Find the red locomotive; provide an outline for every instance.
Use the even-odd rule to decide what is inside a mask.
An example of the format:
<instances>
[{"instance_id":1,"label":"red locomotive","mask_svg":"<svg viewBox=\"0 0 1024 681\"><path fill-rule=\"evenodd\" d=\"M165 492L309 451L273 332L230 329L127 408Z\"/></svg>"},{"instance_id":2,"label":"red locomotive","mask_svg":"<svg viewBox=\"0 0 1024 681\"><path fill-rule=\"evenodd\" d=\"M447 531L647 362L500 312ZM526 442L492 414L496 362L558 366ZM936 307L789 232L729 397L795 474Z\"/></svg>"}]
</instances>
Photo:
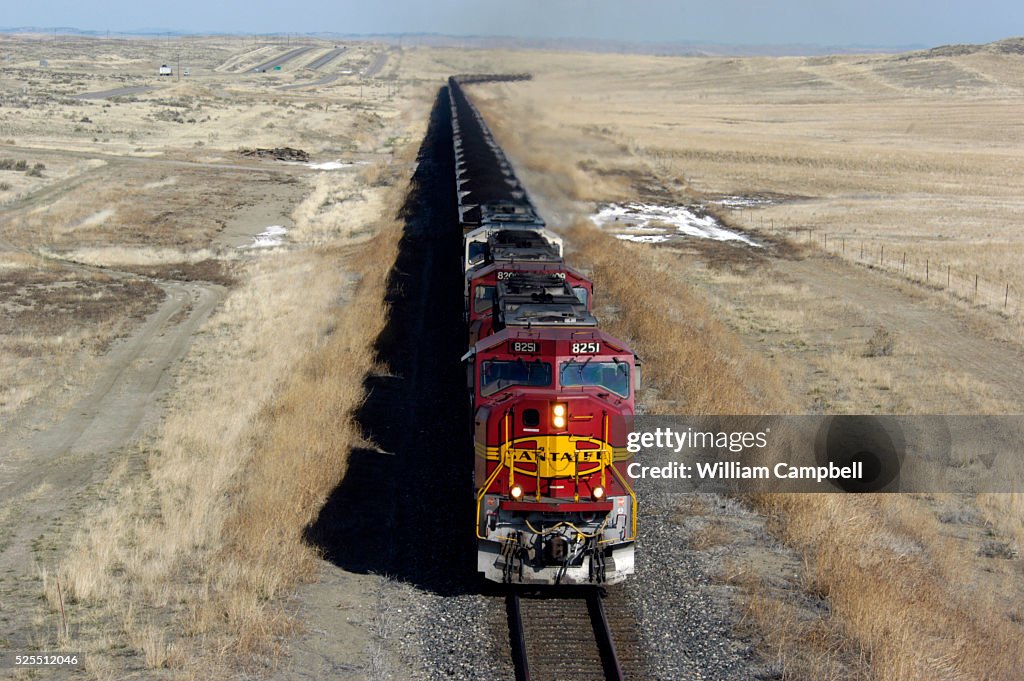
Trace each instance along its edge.
<instances>
[{"instance_id":1,"label":"red locomotive","mask_svg":"<svg viewBox=\"0 0 1024 681\"><path fill-rule=\"evenodd\" d=\"M564 292L566 286L587 310L591 309L593 297L593 284L578 271L565 265L560 259L555 262L494 262L471 270L467 275L465 307L471 347L478 340L487 336L493 331L494 323L493 315L499 281L504 282L524 276L532 276L537 278L539 286L545 286L545 291L530 291L530 295L541 299L547 295L554 296ZM548 282L538 281L544 277L548 277ZM550 278L562 281L553 283Z\"/></svg>"}]
</instances>

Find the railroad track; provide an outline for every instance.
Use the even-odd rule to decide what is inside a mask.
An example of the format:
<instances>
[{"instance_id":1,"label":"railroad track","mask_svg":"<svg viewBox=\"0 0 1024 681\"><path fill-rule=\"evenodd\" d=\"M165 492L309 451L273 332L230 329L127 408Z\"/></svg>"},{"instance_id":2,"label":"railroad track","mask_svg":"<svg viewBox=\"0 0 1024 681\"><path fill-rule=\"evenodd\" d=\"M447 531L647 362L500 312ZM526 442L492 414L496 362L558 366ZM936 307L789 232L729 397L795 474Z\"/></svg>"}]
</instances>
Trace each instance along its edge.
<instances>
[{"instance_id":1,"label":"railroad track","mask_svg":"<svg viewBox=\"0 0 1024 681\"><path fill-rule=\"evenodd\" d=\"M507 595L506 606L516 681L570 680L574 681L626 679L626 671L637 664L635 638L629 637L621 657L606 613L603 590L585 587L532 594L512 590Z\"/></svg>"}]
</instances>

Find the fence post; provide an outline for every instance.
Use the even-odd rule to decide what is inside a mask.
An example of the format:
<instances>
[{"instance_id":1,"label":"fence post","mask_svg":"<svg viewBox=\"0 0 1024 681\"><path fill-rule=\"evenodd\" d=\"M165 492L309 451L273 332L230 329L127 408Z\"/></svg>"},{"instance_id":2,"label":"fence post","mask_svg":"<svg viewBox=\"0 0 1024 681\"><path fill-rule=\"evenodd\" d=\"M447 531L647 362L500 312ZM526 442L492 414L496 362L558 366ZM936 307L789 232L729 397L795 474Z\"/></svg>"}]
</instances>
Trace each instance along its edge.
<instances>
[{"instance_id":1,"label":"fence post","mask_svg":"<svg viewBox=\"0 0 1024 681\"><path fill-rule=\"evenodd\" d=\"M950 287L951 277L951 266L947 264L947 289L951 288Z\"/></svg>"},{"instance_id":2,"label":"fence post","mask_svg":"<svg viewBox=\"0 0 1024 681\"><path fill-rule=\"evenodd\" d=\"M901 272L905 273L906 267L906 252L903 252L902 259Z\"/></svg>"},{"instance_id":3,"label":"fence post","mask_svg":"<svg viewBox=\"0 0 1024 681\"><path fill-rule=\"evenodd\" d=\"M975 279L973 300L975 300L976 302L978 290L978 276L976 273Z\"/></svg>"},{"instance_id":4,"label":"fence post","mask_svg":"<svg viewBox=\"0 0 1024 681\"><path fill-rule=\"evenodd\" d=\"M1004 310L1007 306L1008 300L1008 283L1007 283L1005 288L1004 299Z\"/></svg>"},{"instance_id":5,"label":"fence post","mask_svg":"<svg viewBox=\"0 0 1024 681\"><path fill-rule=\"evenodd\" d=\"M929 265L930 264L928 259L926 259L926 283L927 281L928 283L930 274Z\"/></svg>"},{"instance_id":6,"label":"fence post","mask_svg":"<svg viewBox=\"0 0 1024 681\"><path fill-rule=\"evenodd\" d=\"M884 267L884 245L882 245L880 251L880 255L879 264Z\"/></svg>"},{"instance_id":7,"label":"fence post","mask_svg":"<svg viewBox=\"0 0 1024 681\"><path fill-rule=\"evenodd\" d=\"M828 251L827 250L827 232L823 234L824 250Z\"/></svg>"},{"instance_id":8,"label":"fence post","mask_svg":"<svg viewBox=\"0 0 1024 681\"><path fill-rule=\"evenodd\" d=\"M842 238L842 255L846 256L845 255L845 238Z\"/></svg>"}]
</instances>

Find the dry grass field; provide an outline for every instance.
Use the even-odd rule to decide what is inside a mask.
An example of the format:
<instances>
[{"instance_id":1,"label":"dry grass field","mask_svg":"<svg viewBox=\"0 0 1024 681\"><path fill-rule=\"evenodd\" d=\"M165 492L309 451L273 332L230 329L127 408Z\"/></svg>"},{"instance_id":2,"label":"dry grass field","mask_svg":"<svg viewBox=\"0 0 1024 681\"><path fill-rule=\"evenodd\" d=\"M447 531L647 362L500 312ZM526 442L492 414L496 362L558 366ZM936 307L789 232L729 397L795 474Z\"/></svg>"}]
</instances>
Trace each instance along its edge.
<instances>
[{"instance_id":1,"label":"dry grass field","mask_svg":"<svg viewBox=\"0 0 1024 681\"><path fill-rule=\"evenodd\" d=\"M1024 85L1022 55L998 46L967 55L810 59L684 59L510 54L508 69L534 72L533 82L473 87L476 99L546 214L562 225L582 261L601 277L605 318L647 358L655 413L1021 413L1020 320L1017 308L975 304L886 271L862 266L837 251L837 242L883 244L1006 281L1019 291L1017 267L1024 244L1014 229L1021 197L1021 137L1015 107ZM801 608L748 575L749 614L768 634L768 644L791 678L950 679L1014 679L1024 664L1020 654L1024 576L1019 553L1024 534L1019 495L936 495L880 497L768 496L749 500L776 522L776 534L804 555L803 590L826 606L826 615ZM654 246L618 243L587 220L602 204L627 201L706 206L730 228L743 229L767 246L762 249L692 240ZM825 254L818 240L827 230L832 244Z\"/></svg>"},{"instance_id":2,"label":"dry grass field","mask_svg":"<svg viewBox=\"0 0 1024 681\"><path fill-rule=\"evenodd\" d=\"M345 473L348 449L367 445L351 419L375 360L370 347L387 318L386 281L401 236L397 217L435 90L452 72L531 71L532 82L471 88L546 217L565 233L574 258L600 281L598 316L644 356L650 413L1020 413L1024 402L1020 297L1024 292L1015 219L1024 207L1024 134L1015 114L1024 85L1024 58L1005 46L953 55L716 59L414 48L401 51L357 42L319 71L304 67L335 46L325 43L270 73L252 69L294 47L243 39L125 40L1 35L0 138L0 645L86 651L84 678L228 678L242 674L290 677L294 637L323 626L341 632L331 653L371 678L401 667L381 640L390 626L375 608L389 588L385 577L351 574L322 562L301 535ZM769 496L746 500L802 559L798 593L772 583L757 556L738 556L721 580L745 590L744 617L788 679L1016 679L1024 664L1018 643L1024 633L1024 511L1020 495L935 496ZM628 201L701 206L731 228L745 230L765 248L690 239L655 245L620 241L588 220L604 204ZM1009 305L913 280L889 262L876 269L857 262L862 241L870 261L880 248L980 275L990 293L1009 283ZM245 157L240 148L288 146L309 152L309 164ZM727 523L690 545L730 545ZM188 77L157 77L162 62L190 70Z\"/></svg>"}]
</instances>

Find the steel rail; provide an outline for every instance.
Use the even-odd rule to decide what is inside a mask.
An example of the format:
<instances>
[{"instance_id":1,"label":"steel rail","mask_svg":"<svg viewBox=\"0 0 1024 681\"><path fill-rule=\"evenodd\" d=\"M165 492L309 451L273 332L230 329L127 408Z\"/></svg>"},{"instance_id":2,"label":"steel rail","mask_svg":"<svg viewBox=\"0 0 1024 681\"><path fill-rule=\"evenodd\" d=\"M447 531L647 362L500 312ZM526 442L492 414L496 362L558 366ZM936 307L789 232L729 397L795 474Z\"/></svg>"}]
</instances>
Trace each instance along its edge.
<instances>
[{"instance_id":1,"label":"steel rail","mask_svg":"<svg viewBox=\"0 0 1024 681\"><path fill-rule=\"evenodd\" d=\"M508 616L514 670L516 681L530 681L531 677L525 637L519 592L513 589L508 593L506 605Z\"/></svg>"},{"instance_id":2,"label":"steel rail","mask_svg":"<svg viewBox=\"0 0 1024 681\"><path fill-rule=\"evenodd\" d=\"M595 635L601 655L602 662L604 666L605 676L608 681L623 681L625 677L620 663L616 646L611 631L603 603L603 597L600 589L594 588L588 593L587 600Z\"/></svg>"}]
</instances>

